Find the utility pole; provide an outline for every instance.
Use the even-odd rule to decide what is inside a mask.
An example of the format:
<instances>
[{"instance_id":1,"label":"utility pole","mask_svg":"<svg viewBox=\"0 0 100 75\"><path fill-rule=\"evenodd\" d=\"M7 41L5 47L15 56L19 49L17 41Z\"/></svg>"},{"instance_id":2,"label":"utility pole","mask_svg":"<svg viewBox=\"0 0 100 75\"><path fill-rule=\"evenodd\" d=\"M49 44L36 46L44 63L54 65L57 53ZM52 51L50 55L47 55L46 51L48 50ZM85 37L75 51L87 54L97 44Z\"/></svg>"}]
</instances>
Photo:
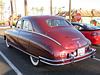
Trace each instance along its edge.
<instances>
[{"instance_id":1,"label":"utility pole","mask_svg":"<svg viewBox=\"0 0 100 75\"><path fill-rule=\"evenodd\" d=\"M2 4L1 6L1 23L2 21Z\"/></svg>"},{"instance_id":2,"label":"utility pole","mask_svg":"<svg viewBox=\"0 0 100 75\"><path fill-rule=\"evenodd\" d=\"M28 16L27 9L27 0L24 0L25 10L25 16Z\"/></svg>"},{"instance_id":3,"label":"utility pole","mask_svg":"<svg viewBox=\"0 0 100 75\"><path fill-rule=\"evenodd\" d=\"M53 15L52 8L52 0L50 0L50 7L51 15Z\"/></svg>"},{"instance_id":4,"label":"utility pole","mask_svg":"<svg viewBox=\"0 0 100 75\"><path fill-rule=\"evenodd\" d=\"M13 16L13 0L10 0L11 5L11 9L12 19L12 26L13 24L14 19Z\"/></svg>"},{"instance_id":5,"label":"utility pole","mask_svg":"<svg viewBox=\"0 0 100 75\"><path fill-rule=\"evenodd\" d=\"M17 11L16 4L16 0L14 0L15 8L16 18L17 16Z\"/></svg>"},{"instance_id":6,"label":"utility pole","mask_svg":"<svg viewBox=\"0 0 100 75\"><path fill-rule=\"evenodd\" d=\"M69 0L69 22L71 22L71 0Z\"/></svg>"}]
</instances>

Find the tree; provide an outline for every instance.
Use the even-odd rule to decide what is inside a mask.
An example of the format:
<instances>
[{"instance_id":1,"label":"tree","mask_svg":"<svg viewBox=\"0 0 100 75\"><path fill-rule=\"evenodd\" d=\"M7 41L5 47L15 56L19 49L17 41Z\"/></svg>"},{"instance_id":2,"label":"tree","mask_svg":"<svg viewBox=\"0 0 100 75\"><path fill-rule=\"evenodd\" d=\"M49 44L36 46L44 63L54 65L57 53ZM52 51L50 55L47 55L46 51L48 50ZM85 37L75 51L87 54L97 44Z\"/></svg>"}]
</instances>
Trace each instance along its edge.
<instances>
[{"instance_id":1,"label":"tree","mask_svg":"<svg viewBox=\"0 0 100 75\"><path fill-rule=\"evenodd\" d=\"M3 13L4 15L3 11L5 3L4 4L3 0L0 0L0 4L1 12L0 11L1 16L1 20L2 22Z\"/></svg>"},{"instance_id":2,"label":"tree","mask_svg":"<svg viewBox=\"0 0 100 75\"><path fill-rule=\"evenodd\" d=\"M58 13L61 13L61 8L59 8L58 11Z\"/></svg>"},{"instance_id":3,"label":"tree","mask_svg":"<svg viewBox=\"0 0 100 75\"><path fill-rule=\"evenodd\" d=\"M24 0L25 10L25 16L29 15L28 14L27 9L27 0Z\"/></svg>"},{"instance_id":4,"label":"tree","mask_svg":"<svg viewBox=\"0 0 100 75\"><path fill-rule=\"evenodd\" d=\"M71 0L69 0L69 22L71 22Z\"/></svg>"},{"instance_id":5,"label":"tree","mask_svg":"<svg viewBox=\"0 0 100 75\"><path fill-rule=\"evenodd\" d=\"M53 15L52 8L52 0L50 0L50 9L51 15Z\"/></svg>"},{"instance_id":6,"label":"tree","mask_svg":"<svg viewBox=\"0 0 100 75\"><path fill-rule=\"evenodd\" d=\"M44 7L41 7L40 10L42 16L43 14Z\"/></svg>"},{"instance_id":7,"label":"tree","mask_svg":"<svg viewBox=\"0 0 100 75\"><path fill-rule=\"evenodd\" d=\"M33 14L34 14L34 7L31 8L33 9L31 9Z\"/></svg>"},{"instance_id":8,"label":"tree","mask_svg":"<svg viewBox=\"0 0 100 75\"><path fill-rule=\"evenodd\" d=\"M14 0L15 8L15 12L17 18L17 11L16 4L16 0Z\"/></svg>"},{"instance_id":9,"label":"tree","mask_svg":"<svg viewBox=\"0 0 100 75\"><path fill-rule=\"evenodd\" d=\"M54 7L54 15L56 15L56 13L57 7Z\"/></svg>"},{"instance_id":10,"label":"tree","mask_svg":"<svg viewBox=\"0 0 100 75\"><path fill-rule=\"evenodd\" d=\"M13 12L13 0L10 0L11 5L11 9L12 19L12 26L14 21Z\"/></svg>"},{"instance_id":11,"label":"tree","mask_svg":"<svg viewBox=\"0 0 100 75\"><path fill-rule=\"evenodd\" d=\"M39 9L37 7L35 8L37 15L39 13Z\"/></svg>"}]
</instances>

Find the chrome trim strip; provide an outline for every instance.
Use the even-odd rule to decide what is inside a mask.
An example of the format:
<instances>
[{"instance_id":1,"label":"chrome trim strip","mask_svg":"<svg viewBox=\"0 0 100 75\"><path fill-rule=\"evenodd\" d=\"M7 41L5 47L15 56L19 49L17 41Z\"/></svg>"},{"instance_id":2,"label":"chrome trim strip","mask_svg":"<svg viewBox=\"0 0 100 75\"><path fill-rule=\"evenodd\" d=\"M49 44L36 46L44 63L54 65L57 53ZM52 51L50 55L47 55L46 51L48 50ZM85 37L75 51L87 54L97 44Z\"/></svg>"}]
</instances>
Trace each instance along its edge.
<instances>
[{"instance_id":1,"label":"chrome trim strip","mask_svg":"<svg viewBox=\"0 0 100 75\"><path fill-rule=\"evenodd\" d=\"M43 34L36 32L32 32L38 34L49 39L53 41L59 45L61 46L61 44L54 39L50 37Z\"/></svg>"},{"instance_id":2,"label":"chrome trim strip","mask_svg":"<svg viewBox=\"0 0 100 75\"><path fill-rule=\"evenodd\" d=\"M39 58L47 61L54 62L62 62L62 60L53 60L49 59L39 56ZM70 60L72 59L70 58L68 59L64 59L65 61Z\"/></svg>"},{"instance_id":3,"label":"chrome trim strip","mask_svg":"<svg viewBox=\"0 0 100 75\"><path fill-rule=\"evenodd\" d=\"M74 38L71 40L77 40L81 38L79 38Z\"/></svg>"},{"instance_id":4,"label":"chrome trim strip","mask_svg":"<svg viewBox=\"0 0 100 75\"><path fill-rule=\"evenodd\" d=\"M59 42L52 38L46 35L33 31L27 31L25 32L29 32L37 34L47 38L53 41L59 45L61 46L61 44ZM17 30L25 31L26 30L20 29ZM16 27L15 29L17 29Z\"/></svg>"},{"instance_id":5,"label":"chrome trim strip","mask_svg":"<svg viewBox=\"0 0 100 75\"><path fill-rule=\"evenodd\" d=\"M34 31L30 33L34 33L40 35L49 39L53 41L59 45L61 46L61 44L52 38L43 34L36 32L35 33ZM31 31L27 31L25 32L29 32Z\"/></svg>"},{"instance_id":6,"label":"chrome trim strip","mask_svg":"<svg viewBox=\"0 0 100 75\"><path fill-rule=\"evenodd\" d=\"M42 60L39 60L42 62L46 64L54 66L58 66L68 64L70 63L66 63L56 64L49 63Z\"/></svg>"},{"instance_id":7,"label":"chrome trim strip","mask_svg":"<svg viewBox=\"0 0 100 75\"><path fill-rule=\"evenodd\" d=\"M47 61L50 61L50 62L62 62L62 60L51 60L51 59L48 59L41 56L39 56L39 58ZM95 51L87 52L85 55L82 55L82 56L77 56L77 57L74 57L74 59L80 58L90 54L93 53ZM64 59L64 61L68 61L68 60L71 60L71 58L68 59ZM95 50L96 51L96 50Z\"/></svg>"},{"instance_id":8,"label":"chrome trim strip","mask_svg":"<svg viewBox=\"0 0 100 75\"><path fill-rule=\"evenodd\" d=\"M68 64L72 63L71 62L67 63L55 64L49 63L42 60L40 60L40 61L49 65L58 66ZM77 62L88 58L92 56L92 55L89 56L75 61L73 62Z\"/></svg>"}]
</instances>

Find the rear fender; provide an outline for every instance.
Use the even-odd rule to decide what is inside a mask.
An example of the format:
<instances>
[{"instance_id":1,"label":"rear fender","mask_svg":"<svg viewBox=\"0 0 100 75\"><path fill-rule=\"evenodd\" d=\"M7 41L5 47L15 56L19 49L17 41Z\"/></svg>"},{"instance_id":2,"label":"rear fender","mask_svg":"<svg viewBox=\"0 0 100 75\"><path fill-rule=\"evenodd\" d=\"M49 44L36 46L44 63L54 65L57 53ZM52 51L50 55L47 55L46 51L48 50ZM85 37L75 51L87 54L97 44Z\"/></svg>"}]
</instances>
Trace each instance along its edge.
<instances>
[{"instance_id":1,"label":"rear fender","mask_svg":"<svg viewBox=\"0 0 100 75\"><path fill-rule=\"evenodd\" d=\"M64 50L64 48L62 47L60 43L59 43L55 40L43 34L37 33L31 33L30 36L31 34L30 39L30 45L33 45L31 47L35 46L33 47L37 49L36 51L37 51L36 55L38 52L38 56L43 56L41 57L49 58L53 56L54 58L54 53L60 51L60 50ZM50 55L51 55L51 56L50 57Z\"/></svg>"}]
</instances>

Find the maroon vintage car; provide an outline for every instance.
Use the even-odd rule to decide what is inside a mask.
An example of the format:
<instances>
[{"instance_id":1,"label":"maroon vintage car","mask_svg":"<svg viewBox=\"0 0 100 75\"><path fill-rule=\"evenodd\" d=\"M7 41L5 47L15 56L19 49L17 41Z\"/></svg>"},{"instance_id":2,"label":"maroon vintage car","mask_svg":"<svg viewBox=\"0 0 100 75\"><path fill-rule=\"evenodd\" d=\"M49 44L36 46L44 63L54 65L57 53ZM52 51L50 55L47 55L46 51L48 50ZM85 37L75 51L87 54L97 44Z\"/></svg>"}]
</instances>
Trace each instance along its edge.
<instances>
[{"instance_id":1,"label":"maroon vintage car","mask_svg":"<svg viewBox=\"0 0 100 75\"><path fill-rule=\"evenodd\" d=\"M83 34L82 34L76 29L72 26L70 22L68 22L65 18L57 16L26 16L28 17L23 17L18 20L15 28L14 29L5 31L4 40L5 38L7 47L11 47L12 46L16 48L29 55L33 65L37 66L39 64L39 60L40 61L47 64L51 65L55 65L55 66L59 65L63 65L71 63L73 64L75 62L85 59L89 57L94 57L92 56L96 53L96 49L92 48L91 43L87 38L85 38Z\"/></svg>"}]
</instances>

